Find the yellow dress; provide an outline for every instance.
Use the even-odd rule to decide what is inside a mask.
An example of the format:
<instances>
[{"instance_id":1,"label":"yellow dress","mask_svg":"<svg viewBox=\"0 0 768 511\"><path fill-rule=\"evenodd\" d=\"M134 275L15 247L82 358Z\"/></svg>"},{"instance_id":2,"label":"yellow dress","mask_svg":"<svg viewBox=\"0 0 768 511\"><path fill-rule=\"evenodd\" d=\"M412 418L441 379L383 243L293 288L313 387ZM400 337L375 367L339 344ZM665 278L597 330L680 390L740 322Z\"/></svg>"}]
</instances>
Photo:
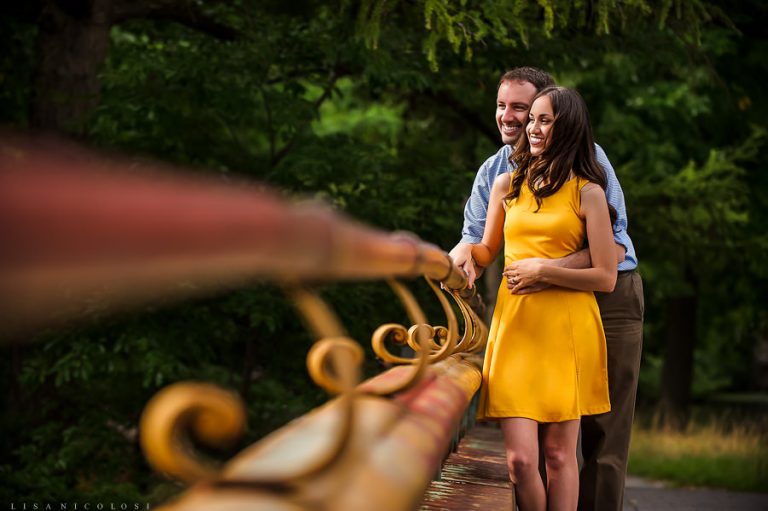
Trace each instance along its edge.
<instances>
[{"instance_id":1,"label":"yellow dress","mask_svg":"<svg viewBox=\"0 0 768 511\"><path fill-rule=\"evenodd\" d=\"M478 414L479 419L522 417L542 422L557 422L576 419L583 415L599 414L610 410L608 390L605 337L594 293L553 286L540 292L527 295L511 295L503 278L498 293L485 356ZM518 198L508 203L504 226L504 247L505 265L517 260L533 257L555 258L564 256L583 248L586 233L585 222L579 217L581 189L587 182L577 178L566 182L554 195L544 198L538 213L535 199L525 183Z\"/></svg>"}]
</instances>

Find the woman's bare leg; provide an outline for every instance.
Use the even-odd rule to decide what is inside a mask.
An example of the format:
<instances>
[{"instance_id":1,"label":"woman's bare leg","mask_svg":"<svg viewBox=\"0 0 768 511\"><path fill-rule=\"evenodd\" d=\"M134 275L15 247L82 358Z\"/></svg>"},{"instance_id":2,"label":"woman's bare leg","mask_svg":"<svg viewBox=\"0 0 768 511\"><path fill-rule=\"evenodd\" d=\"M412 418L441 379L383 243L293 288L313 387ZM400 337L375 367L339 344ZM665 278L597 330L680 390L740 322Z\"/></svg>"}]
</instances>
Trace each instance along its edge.
<instances>
[{"instance_id":1,"label":"woman's bare leg","mask_svg":"<svg viewBox=\"0 0 768 511\"><path fill-rule=\"evenodd\" d=\"M504 418L500 422L504 438L507 465L510 477L516 492L516 503L521 511L546 511L546 493L538 468L539 455L538 450L538 422L523 418Z\"/></svg>"},{"instance_id":2,"label":"woman's bare leg","mask_svg":"<svg viewBox=\"0 0 768 511\"><path fill-rule=\"evenodd\" d=\"M576 511L578 502L579 478L576 451L580 420L571 420L563 422L544 424L542 440L547 477L547 497L548 511Z\"/></svg>"}]
</instances>

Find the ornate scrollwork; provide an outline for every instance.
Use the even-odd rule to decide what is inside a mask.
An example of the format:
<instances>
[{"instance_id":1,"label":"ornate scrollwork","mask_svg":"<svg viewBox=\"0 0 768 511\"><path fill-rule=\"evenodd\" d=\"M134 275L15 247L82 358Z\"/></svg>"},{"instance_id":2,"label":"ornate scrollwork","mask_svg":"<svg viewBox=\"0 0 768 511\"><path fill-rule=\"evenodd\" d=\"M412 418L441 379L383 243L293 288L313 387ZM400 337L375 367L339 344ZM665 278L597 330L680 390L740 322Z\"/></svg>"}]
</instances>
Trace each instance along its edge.
<instances>
[{"instance_id":1,"label":"ornate scrollwork","mask_svg":"<svg viewBox=\"0 0 768 511\"><path fill-rule=\"evenodd\" d=\"M439 349L431 355L430 362L434 363L444 359L453 354L459 338L458 333L458 322L453 309L442 291L432 280L425 276L424 278L437 297L446 316L447 323L448 327L436 327L436 329L441 329L445 331L442 342Z\"/></svg>"},{"instance_id":2,"label":"ornate scrollwork","mask_svg":"<svg viewBox=\"0 0 768 511\"><path fill-rule=\"evenodd\" d=\"M391 384L385 388L378 389L377 393L381 395L388 395L409 388L421 379L430 361L430 351L438 346L433 340L437 330L426 323L426 317L412 293L404 286L398 282L390 279L388 283L405 307L407 315L413 324L410 328L394 323L385 324L378 327L372 336L372 347L377 356L386 363L399 364L408 364L412 366L410 373L402 380ZM386 346L387 339L391 340L397 345L409 345L418 356L411 358L395 355L388 350Z\"/></svg>"},{"instance_id":3,"label":"ornate scrollwork","mask_svg":"<svg viewBox=\"0 0 768 511\"><path fill-rule=\"evenodd\" d=\"M335 314L317 294L299 286L288 289L287 293L313 333L318 339L308 353L306 362L309 373L315 383L330 393L339 394L338 403L341 409L341 420L328 449L320 456L313 460L307 460L303 469L292 476L292 480L306 479L328 468L340 455L349 440L354 419L356 388L360 381L364 356L363 350L357 342L347 336L345 331Z\"/></svg>"},{"instance_id":4,"label":"ornate scrollwork","mask_svg":"<svg viewBox=\"0 0 768 511\"><path fill-rule=\"evenodd\" d=\"M364 355L362 349L358 343L349 338L335 314L318 295L302 287L293 287L288 293L313 334L319 339L310 350L307 356L307 368L315 383L331 393L351 392L360 381L362 364Z\"/></svg>"},{"instance_id":5,"label":"ornate scrollwork","mask_svg":"<svg viewBox=\"0 0 768 511\"><path fill-rule=\"evenodd\" d=\"M408 364L414 367L409 377L380 393L394 393L410 387L420 379L428 365L444 359L453 354L459 342L457 318L449 302L437 285L426 276L427 283L438 298L445 314L448 327L428 325L425 315L410 291L401 284L393 280L387 281L402 302L413 325L409 328L395 323L384 324L375 331L372 337L372 347L377 356L385 362L395 364ZM409 345L417 355L411 358L393 354L386 346L388 340L399 346ZM465 317L465 325L471 325L471 319L467 320L468 313L461 309Z\"/></svg>"},{"instance_id":6,"label":"ornate scrollwork","mask_svg":"<svg viewBox=\"0 0 768 511\"><path fill-rule=\"evenodd\" d=\"M340 394L338 401L340 421L329 444L316 459L306 460L297 472L272 477L262 474L258 479L239 481L230 478L220 479L218 465L198 454L192 447L191 436L207 445L218 446L238 438L245 427L245 408L237 395L209 384L179 383L163 389L148 403L141 420L141 442L147 458L156 469L188 483L206 479L217 485L254 487L275 484L285 487L313 476L331 465L343 450L350 435L354 416L355 387L359 384L364 352L360 345L345 335L344 330L334 314L317 295L303 288L290 288L288 293L311 330L320 338L308 352L307 367L310 375L317 384L332 394Z\"/></svg>"},{"instance_id":7,"label":"ornate scrollwork","mask_svg":"<svg viewBox=\"0 0 768 511\"><path fill-rule=\"evenodd\" d=\"M461 311L464 322L464 332L462 337L457 344L456 351L467 353L476 353L482 350L485 346L487 341L488 331L487 327L465 300L461 296L460 292L456 290L449 290L449 292Z\"/></svg>"},{"instance_id":8,"label":"ornate scrollwork","mask_svg":"<svg viewBox=\"0 0 768 511\"><path fill-rule=\"evenodd\" d=\"M143 412L140 423L140 443L147 459L157 470L188 483L203 479L214 479L219 469L215 463L195 454L190 436L207 445L219 446L231 443L240 437L244 429L246 420L245 407L237 395L210 384L184 382L172 385L163 389L154 396Z\"/></svg>"},{"instance_id":9,"label":"ornate scrollwork","mask_svg":"<svg viewBox=\"0 0 768 511\"><path fill-rule=\"evenodd\" d=\"M459 328L457 319L452 307L442 291L429 278L425 277L428 284L438 298L445 314L448 326L433 326L428 324L420 307L410 291L396 281L388 282L398 296L405 307L409 317L414 324L410 328L394 323L383 324L372 335L372 346L377 356L385 362L395 364L410 364L420 366L440 361L457 352L476 353L484 347L487 335L487 328L483 322L460 295L459 291L450 289L448 292L456 303L462 315L464 327L461 339L458 334ZM393 354L386 346L387 340L399 346L409 345L418 356L411 358ZM418 335L422 335L425 341L418 341Z\"/></svg>"},{"instance_id":10,"label":"ornate scrollwork","mask_svg":"<svg viewBox=\"0 0 768 511\"><path fill-rule=\"evenodd\" d=\"M216 464L195 454L189 438L193 437L205 444L218 445L236 439L245 427L245 410L237 395L207 384L183 383L173 385L158 393L147 406L141 421L142 445L148 459L156 469L189 483L205 478L215 485L253 487L264 486L290 488L319 474L341 457L351 435L355 416L355 401L362 391L358 389L364 355L361 346L347 335L335 314L317 294L297 285L286 290L318 341L311 347L306 360L308 372L315 383L330 393L337 394L338 422L328 443L308 460L303 460L301 465L278 474L262 473L248 481L219 476ZM412 324L410 328L394 323L382 325L372 335L372 344L375 352L384 362L409 366L388 386L365 391L385 396L409 388L421 379L428 365L458 352L476 353L484 347L488 329L455 289L448 291L462 315L464 329L459 338L459 323L453 308L446 296L430 279L425 277L429 286L437 296L445 313L447 326L430 325L416 299L406 287L395 281L388 282L403 304ZM392 354L384 343L388 341L413 348L416 356L411 358Z\"/></svg>"},{"instance_id":11,"label":"ornate scrollwork","mask_svg":"<svg viewBox=\"0 0 768 511\"><path fill-rule=\"evenodd\" d=\"M312 347L307 356L307 366L309 374L315 383L330 393L335 394L352 391L360 379L360 368L363 362L364 356L363 350L358 343L347 337L333 337L319 340Z\"/></svg>"}]
</instances>

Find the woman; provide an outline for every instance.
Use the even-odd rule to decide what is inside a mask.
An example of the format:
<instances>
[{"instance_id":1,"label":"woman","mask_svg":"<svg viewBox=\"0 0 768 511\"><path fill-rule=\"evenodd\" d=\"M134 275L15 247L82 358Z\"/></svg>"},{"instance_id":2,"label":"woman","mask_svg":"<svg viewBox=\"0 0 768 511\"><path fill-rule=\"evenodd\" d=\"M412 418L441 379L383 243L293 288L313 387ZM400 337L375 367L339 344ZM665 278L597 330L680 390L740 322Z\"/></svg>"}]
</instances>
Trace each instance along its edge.
<instances>
[{"instance_id":1,"label":"woman","mask_svg":"<svg viewBox=\"0 0 768 511\"><path fill-rule=\"evenodd\" d=\"M578 497L578 473L576 450L580 416L609 412L605 338L593 291L612 291L616 281L616 254L609 208L605 195L605 175L595 160L594 145L587 109L581 96L574 90L554 86L541 91L533 101L526 130L510 158L518 166L513 173L498 176L492 189L483 240L472 248L472 257L480 267L492 263L504 238L505 267L514 261L532 258L558 258L579 250L587 240L593 267L585 269L570 269L538 264L535 259L518 265L510 276L520 289L542 281L551 286L533 294L510 294L504 281L500 287L490 331L483 372L479 419L500 419L511 480L515 486L518 505L522 511L576 510ZM546 491L538 470L540 426L547 477Z\"/></svg>"}]
</instances>

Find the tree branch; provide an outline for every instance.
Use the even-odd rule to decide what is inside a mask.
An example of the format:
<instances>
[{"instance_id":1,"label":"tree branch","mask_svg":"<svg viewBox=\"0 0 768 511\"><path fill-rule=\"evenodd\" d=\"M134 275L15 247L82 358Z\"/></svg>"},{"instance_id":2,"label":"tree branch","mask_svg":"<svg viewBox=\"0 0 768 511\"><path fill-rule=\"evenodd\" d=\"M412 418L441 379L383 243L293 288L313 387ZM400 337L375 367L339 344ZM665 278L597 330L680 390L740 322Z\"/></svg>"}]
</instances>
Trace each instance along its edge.
<instances>
[{"instance_id":1,"label":"tree branch","mask_svg":"<svg viewBox=\"0 0 768 511\"><path fill-rule=\"evenodd\" d=\"M139 18L172 21L212 36L221 40L231 41L239 38L243 35L234 28L219 22L203 11L198 3L190 0L145 0L141 1L123 0L115 0L113 7L113 20L115 24L131 19ZM231 0L214 0L207 3L209 4L217 3L231 5Z\"/></svg>"},{"instance_id":2,"label":"tree branch","mask_svg":"<svg viewBox=\"0 0 768 511\"><path fill-rule=\"evenodd\" d=\"M313 103L313 106L317 111L321 106L331 95L337 81L344 74L335 69L334 70L331 75L328 83L320 97ZM275 167L293 148L299 136L299 131L276 153L272 154L271 161L271 167ZM306 126L301 131L307 130Z\"/></svg>"},{"instance_id":3,"label":"tree branch","mask_svg":"<svg viewBox=\"0 0 768 511\"><path fill-rule=\"evenodd\" d=\"M10 17L26 23L38 23L42 9L42 0L33 0L26 2L6 2L0 6L0 14L4 17Z\"/></svg>"},{"instance_id":4,"label":"tree branch","mask_svg":"<svg viewBox=\"0 0 768 511\"><path fill-rule=\"evenodd\" d=\"M462 103L447 91L442 90L440 91L428 91L422 94L432 100L440 104L449 106L453 111L481 134L487 138L494 144L499 144L499 135L498 131L490 126L484 116L482 116Z\"/></svg>"}]
</instances>

